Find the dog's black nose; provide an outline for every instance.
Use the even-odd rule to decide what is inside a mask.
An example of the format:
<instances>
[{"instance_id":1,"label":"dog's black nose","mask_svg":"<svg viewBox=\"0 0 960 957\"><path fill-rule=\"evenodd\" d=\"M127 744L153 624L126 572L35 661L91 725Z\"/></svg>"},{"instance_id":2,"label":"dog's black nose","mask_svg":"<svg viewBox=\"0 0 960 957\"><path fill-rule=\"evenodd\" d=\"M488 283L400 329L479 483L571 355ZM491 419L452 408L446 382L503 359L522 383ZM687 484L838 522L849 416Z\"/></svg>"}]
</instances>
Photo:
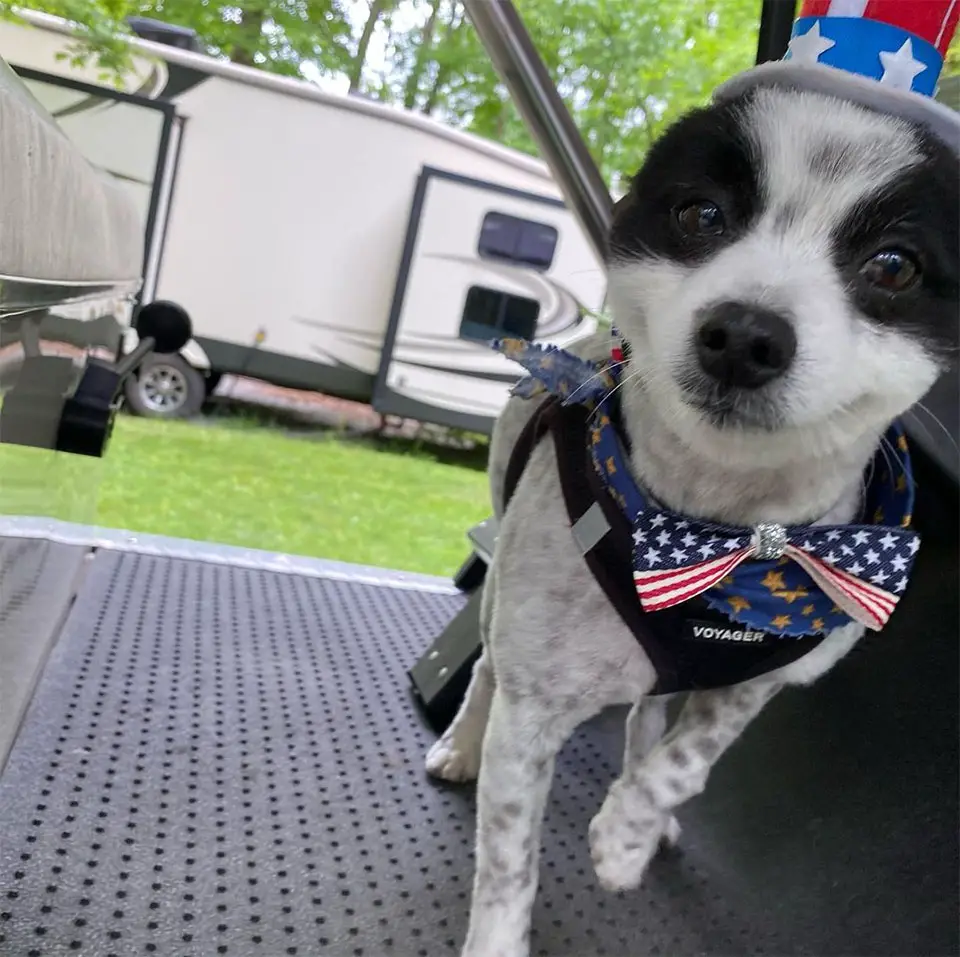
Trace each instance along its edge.
<instances>
[{"instance_id":1,"label":"dog's black nose","mask_svg":"<svg viewBox=\"0 0 960 957\"><path fill-rule=\"evenodd\" d=\"M719 304L711 308L696 333L696 350L701 366L706 373L724 385L746 389L756 389L783 374L790 366L796 350L796 338L790 322L779 314L748 303L730 301Z\"/></svg>"}]
</instances>

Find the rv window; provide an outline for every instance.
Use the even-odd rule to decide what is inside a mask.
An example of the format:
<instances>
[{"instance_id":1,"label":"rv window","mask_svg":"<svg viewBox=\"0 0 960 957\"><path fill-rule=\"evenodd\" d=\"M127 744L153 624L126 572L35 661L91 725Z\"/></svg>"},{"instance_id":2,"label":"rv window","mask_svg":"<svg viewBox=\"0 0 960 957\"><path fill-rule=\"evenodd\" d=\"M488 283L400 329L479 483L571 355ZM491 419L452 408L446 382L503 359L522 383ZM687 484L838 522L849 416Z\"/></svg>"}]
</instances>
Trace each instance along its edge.
<instances>
[{"instance_id":1,"label":"rv window","mask_svg":"<svg viewBox=\"0 0 960 957\"><path fill-rule=\"evenodd\" d=\"M516 296L489 288L473 286L468 289L460 330L460 338L485 342L501 336L513 336L528 339L534 339L540 304L537 300Z\"/></svg>"},{"instance_id":2,"label":"rv window","mask_svg":"<svg viewBox=\"0 0 960 957\"><path fill-rule=\"evenodd\" d=\"M554 227L492 211L485 214L478 243L478 252L481 257L504 260L541 269L548 269L552 264L558 240L558 232Z\"/></svg>"}]
</instances>

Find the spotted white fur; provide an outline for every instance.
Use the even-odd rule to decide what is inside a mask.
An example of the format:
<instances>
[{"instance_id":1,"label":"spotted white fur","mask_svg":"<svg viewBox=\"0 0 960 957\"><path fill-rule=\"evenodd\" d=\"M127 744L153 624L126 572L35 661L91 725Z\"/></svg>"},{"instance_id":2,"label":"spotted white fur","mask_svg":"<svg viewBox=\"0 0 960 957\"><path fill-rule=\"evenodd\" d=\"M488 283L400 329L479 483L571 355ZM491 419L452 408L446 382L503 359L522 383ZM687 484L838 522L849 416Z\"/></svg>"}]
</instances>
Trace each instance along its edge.
<instances>
[{"instance_id":1,"label":"spotted white fur","mask_svg":"<svg viewBox=\"0 0 960 957\"><path fill-rule=\"evenodd\" d=\"M941 367L922 341L864 322L851 305L830 256L830 230L844 213L921 160L911 127L823 97L766 91L744 108L741 126L762 156L760 183L766 210L744 237L701 265L686 265L653 254L611 263L609 303L633 351L622 403L636 478L672 509L736 524L775 521L849 522L858 506L863 471L888 421L914 403L934 381ZM631 704L622 772L588 829L597 877L606 888L621 890L638 886L658 846L680 836L674 810L705 787L711 767L782 685L812 683L850 650L864 632L857 624L834 630L813 653L784 668L732 688L690 694L674 726L667 731L664 699L646 696L656 679L651 663L605 597L573 544L550 440L536 447L505 514L502 501L504 469L514 442L537 403L512 398L497 425L491 447L490 479L500 534L485 590L481 624L485 648L459 716L426 758L430 774L458 782L479 774L476 873L464 957L528 957L531 907L536 893L541 823L557 751L579 724L610 705ZM775 431L721 432L683 400L676 380L689 360L691 331L699 309L717 300L743 297L792 311L798 338L798 365L777 388L784 427ZM601 337L582 345L583 355L603 356L610 344Z\"/></svg>"}]
</instances>

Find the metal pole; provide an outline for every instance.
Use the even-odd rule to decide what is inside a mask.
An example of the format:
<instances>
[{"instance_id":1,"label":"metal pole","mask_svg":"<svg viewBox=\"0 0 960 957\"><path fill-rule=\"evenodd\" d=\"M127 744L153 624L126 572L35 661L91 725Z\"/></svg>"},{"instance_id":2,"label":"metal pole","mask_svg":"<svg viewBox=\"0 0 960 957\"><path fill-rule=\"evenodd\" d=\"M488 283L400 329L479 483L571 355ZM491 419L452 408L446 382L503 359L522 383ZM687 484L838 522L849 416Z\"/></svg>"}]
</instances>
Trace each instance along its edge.
<instances>
[{"instance_id":1,"label":"metal pole","mask_svg":"<svg viewBox=\"0 0 960 957\"><path fill-rule=\"evenodd\" d=\"M464 6L483 44L566 199L601 257L605 256L606 238L609 230L611 202L607 187L511 0L464 0ZM763 0L758 41L757 63L780 59L787 49L796 7L796 0Z\"/></svg>"},{"instance_id":2,"label":"metal pole","mask_svg":"<svg viewBox=\"0 0 960 957\"><path fill-rule=\"evenodd\" d=\"M568 204L576 215L600 257L604 258L610 221L611 201L608 189L582 137L560 96L511 0L464 0L464 7L492 61L552 172Z\"/></svg>"},{"instance_id":3,"label":"metal pole","mask_svg":"<svg viewBox=\"0 0 960 957\"><path fill-rule=\"evenodd\" d=\"M787 50L792 31L796 8L796 0L762 0L757 56L757 64L781 59Z\"/></svg>"}]
</instances>

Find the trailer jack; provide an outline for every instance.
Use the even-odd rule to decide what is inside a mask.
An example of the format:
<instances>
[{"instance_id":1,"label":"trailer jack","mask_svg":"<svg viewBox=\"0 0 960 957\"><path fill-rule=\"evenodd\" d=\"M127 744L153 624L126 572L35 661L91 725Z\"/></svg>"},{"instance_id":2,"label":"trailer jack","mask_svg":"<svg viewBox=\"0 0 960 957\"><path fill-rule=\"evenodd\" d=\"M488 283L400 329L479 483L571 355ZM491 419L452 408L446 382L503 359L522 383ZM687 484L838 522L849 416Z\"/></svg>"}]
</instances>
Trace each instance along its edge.
<instances>
[{"instance_id":1,"label":"trailer jack","mask_svg":"<svg viewBox=\"0 0 960 957\"><path fill-rule=\"evenodd\" d=\"M88 357L79 375L73 358L43 354L36 334L35 320L29 316L21 318L21 335L24 351L24 360L13 388L4 396L0 414L0 442L42 448L85 456L102 457L111 436L116 415L122 403L123 387L128 377L137 373L142 362L150 352L176 353L190 340L192 333L189 317L178 305L157 300L142 308L134 323L140 340L133 351L114 362Z\"/></svg>"}]
</instances>

